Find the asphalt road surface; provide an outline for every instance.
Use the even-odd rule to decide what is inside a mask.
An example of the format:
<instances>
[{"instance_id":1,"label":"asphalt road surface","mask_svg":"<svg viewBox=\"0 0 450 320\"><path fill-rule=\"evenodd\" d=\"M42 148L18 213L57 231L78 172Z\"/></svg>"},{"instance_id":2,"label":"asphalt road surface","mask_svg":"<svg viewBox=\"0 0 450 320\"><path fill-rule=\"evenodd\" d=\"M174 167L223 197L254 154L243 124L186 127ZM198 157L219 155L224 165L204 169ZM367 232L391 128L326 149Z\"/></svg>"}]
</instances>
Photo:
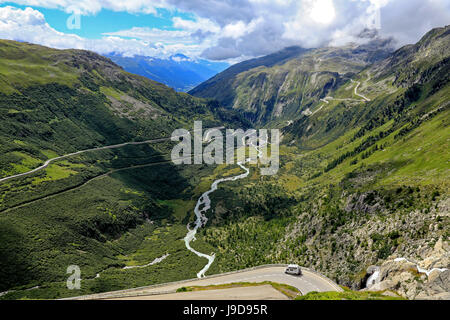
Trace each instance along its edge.
<instances>
[{"instance_id":1,"label":"asphalt road surface","mask_svg":"<svg viewBox=\"0 0 450 320\"><path fill-rule=\"evenodd\" d=\"M172 299L176 290L182 287L193 286L202 286L241 282L252 282L257 283L266 281L270 281L290 285L296 287L303 294L314 291L322 292L331 291L343 291L340 287L330 280L316 273L303 269L301 276L288 275L284 273L285 266L268 266L255 269L198 279L181 282L164 284L159 286L139 288L79 297L73 299L105 299L130 298L134 297L139 300L152 299ZM243 290L243 299L249 299L248 295ZM239 295L236 291L233 294L239 299ZM207 294L203 299L208 299Z\"/></svg>"},{"instance_id":2,"label":"asphalt road surface","mask_svg":"<svg viewBox=\"0 0 450 320\"><path fill-rule=\"evenodd\" d=\"M188 292L172 293L157 295L150 295L133 297L129 297L105 299L106 300L290 300L287 296L275 289L270 285L260 285L262 286L229 288L223 289L219 289L196 291Z\"/></svg>"}]
</instances>

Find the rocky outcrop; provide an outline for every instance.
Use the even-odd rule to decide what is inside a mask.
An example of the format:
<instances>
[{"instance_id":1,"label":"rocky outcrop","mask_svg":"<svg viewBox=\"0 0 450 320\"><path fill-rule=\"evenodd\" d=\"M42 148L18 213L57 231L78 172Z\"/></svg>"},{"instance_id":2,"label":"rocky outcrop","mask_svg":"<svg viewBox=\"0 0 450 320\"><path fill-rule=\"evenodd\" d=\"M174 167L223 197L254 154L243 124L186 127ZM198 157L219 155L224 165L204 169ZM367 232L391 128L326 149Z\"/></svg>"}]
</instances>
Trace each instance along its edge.
<instances>
[{"instance_id":1,"label":"rocky outcrop","mask_svg":"<svg viewBox=\"0 0 450 320\"><path fill-rule=\"evenodd\" d=\"M341 285L346 286L354 290L360 290L366 287L368 278L373 274L375 268L371 268L370 272L366 272L367 267L372 266L382 267L383 263L390 260L396 266L404 265L407 270L407 265L405 261L394 262L395 259L405 257L413 263L422 262L418 265L427 269L447 267L448 262L439 264L432 259L432 251L439 252L438 248L444 249L448 241L447 232L450 219L450 198L444 198L434 202L422 209L389 211L378 194L361 193L350 195L342 194L343 215L353 216L353 219L348 219L345 224L333 231L327 229L326 222L322 216L318 214L319 200L316 206L298 216L297 221L289 226L283 239L279 244L275 258L277 262L296 261L301 264L320 271L336 281ZM295 255L295 251L288 245L292 243L296 249L301 247L302 253L299 257ZM281 260L282 252L287 252L289 257L285 260ZM375 210L370 213L377 204L381 207L381 214ZM354 210L348 211L344 208L353 206ZM354 199L353 205L350 198ZM423 274L418 273L419 277Z\"/></svg>"},{"instance_id":2,"label":"rocky outcrop","mask_svg":"<svg viewBox=\"0 0 450 320\"><path fill-rule=\"evenodd\" d=\"M408 299L441 299L450 300L450 254L448 241L443 241L442 236L436 243L432 251L428 253L424 259L418 262L405 258L392 256L387 259L379 268L372 266L366 271L371 275L368 281L366 290L375 291L393 291Z\"/></svg>"},{"instance_id":3,"label":"rocky outcrop","mask_svg":"<svg viewBox=\"0 0 450 320\"><path fill-rule=\"evenodd\" d=\"M352 212L352 211L368 213L374 213L383 209L382 203L382 199L372 193L363 193L359 195L354 194L349 197L345 209L346 212Z\"/></svg>"}]
</instances>

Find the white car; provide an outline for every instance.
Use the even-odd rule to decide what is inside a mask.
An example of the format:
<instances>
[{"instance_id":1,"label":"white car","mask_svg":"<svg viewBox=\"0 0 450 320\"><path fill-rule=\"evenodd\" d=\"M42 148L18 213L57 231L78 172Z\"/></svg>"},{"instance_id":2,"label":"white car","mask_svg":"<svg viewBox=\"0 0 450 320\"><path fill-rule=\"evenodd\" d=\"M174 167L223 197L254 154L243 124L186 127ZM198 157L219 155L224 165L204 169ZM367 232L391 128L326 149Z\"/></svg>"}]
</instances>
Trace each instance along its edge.
<instances>
[{"instance_id":1,"label":"white car","mask_svg":"<svg viewBox=\"0 0 450 320\"><path fill-rule=\"evenodd\" d=\"M291 264L286 268L285 273L288 274L296 275L300 275L302 274L300 266L296 264Z\"/></svg>"}]
</instances>

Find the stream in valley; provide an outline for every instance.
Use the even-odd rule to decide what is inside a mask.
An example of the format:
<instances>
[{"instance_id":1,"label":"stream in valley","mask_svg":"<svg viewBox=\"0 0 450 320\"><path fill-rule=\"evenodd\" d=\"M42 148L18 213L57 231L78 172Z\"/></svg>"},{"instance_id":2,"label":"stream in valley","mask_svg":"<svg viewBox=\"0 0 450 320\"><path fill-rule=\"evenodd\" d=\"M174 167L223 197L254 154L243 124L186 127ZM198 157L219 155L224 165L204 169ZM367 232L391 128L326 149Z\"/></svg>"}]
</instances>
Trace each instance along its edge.
<instances>
[{"instance_id":1,"label":"stream in valley","mask_svg":"<svg viewBox=\"0 0 450 320\"><path fill-rule=\"evenodd\" d=\"M196 206L194 210L196 218L194 229L190 229L188 223L188 232L184 239L185 243L187 249L200 257L206 258L208 261L204 268L197 273L197 278L203 278L215 259L215 255L213 252L209 255L196 250L191 247L190 243L196 239L195 236L198 229L206 224L208 219L205 214L211 207L211 201L209 197L210 194L217 190L219 184L228 181L234 181L248 177L250 171L241 161L236 164L246 172L239 175L215 180L212 184L210 189L201 195L197 202ZM251 142L250 145L256 149L258 153L258 157L262 156L261 146L267 143L267 138L259 147ZM242 146L245 145L245 136L242 140ZM244 163L246 163L252 160L251 158L247 158Z\"/></svg>"}]
</instances>

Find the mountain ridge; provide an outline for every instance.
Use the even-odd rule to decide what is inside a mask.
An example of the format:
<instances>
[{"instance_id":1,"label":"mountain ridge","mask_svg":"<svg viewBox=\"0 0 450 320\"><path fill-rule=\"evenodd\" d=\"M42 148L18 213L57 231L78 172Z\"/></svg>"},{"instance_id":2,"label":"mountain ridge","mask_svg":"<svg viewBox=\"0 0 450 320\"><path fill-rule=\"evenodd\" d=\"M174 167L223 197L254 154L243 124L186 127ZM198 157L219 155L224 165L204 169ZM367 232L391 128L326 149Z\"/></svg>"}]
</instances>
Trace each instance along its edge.
<instances>
[{"instance_id":1,"label":"mountain ridge","mask_svg":"<svg viewBox=\"0 0 450 320\"><path fill-rule=\"evenodd\" d=\"M245 113L248 119L256 124L264 124L283 116L285 110L285 117L290 119L305 110L315 102L325 97L330 90L337 88L338 84L349 80L352 74L355 74L376 61L380 61L389 55L391 51L391 39L375 39L364 45L356 45L356 44L333 48L305 49L298 47L291 47L268 56L252 60L233 66L188 92L195 96L216 99L225 107L241 110Z\"/></svg>"},{"instance_id":2,"label":"mountain ridge","mask_svg":"<svg viewBox=\"0 0 450 320\"><path fill-rule=\"evenodd\" d=\"M129 72L143 76L155 81L163 83L173 88L178 91L184 92L188 91L200 83L210 78L227 67L228 63L211 62L204 60L195 60L181 54L176 54L164 59L137 55L133 57L126 57L112 53L106 56Z\"/></svg>"},{"instance_id":3,"label":"mountain ridge","mask_svg":"<svg viewBox=\"0 0 450 320\"><path fill-rule=\"evenodd\" d=\"M448 57L445 44L445 39L448 35L448 27L434 29L425 34L417 44L407 45L393 52L392 45L392 39L375 39L363 45L358 45L328 48L311 49L296 57L291 56L269 64L257 63L280 55L284 51L254 60L250 63L233 66L188 92L195 96L217 99L221 104L229 108L242 110L246 115L248 119L256 124L262 124L283 118L283 108L287 111L285 118L290 119L299 117L301 113L323 99L330 92L338 88L337 83L345 83L364 69L369 67L373 77L387 77L387 71L383 74L383 69L390 70L396 69L401 76L414 77L414 73L426 73L422 66L411 60L405 62L403 56L407 57L428 50L433 51L433 57ZM397 74L394 84L398 84L402 81L409 81L403 86L410 86L415 80L399 79ZM425 64L431 65L434 61L429 59ZM427 49L432 40L434 47ZM442 70L444 79L447 70ZM322 79L315 83L316 78ZM257 91L263 86L263 91ZM447 65L444 60L443 65Z\"/></svg>"},{"instance_id":4,"label":"mountain ridge","mask_svg":"<svg viewBox=\"0 0 450 320\"><path fill-rule=\"evenodd\" d=\"M47 159L72 151L126 141L143 141L176 128L190 128L194 119L204 120L204 127L222 125L233 128L255 125L281 129L280 168L276 176L261 176L257 165L248 164L248 177L221 185L210 196L212 210L206 212L207 224L198 230L192 246L199 252L215 252L215 259L207 274L216 274L269 263L296 263L321 272L338 283L356 290L365 288L370 274L368 267L401 257L413 261L423 260L442 237L443 256L448 254L449 225L449 99L448 64L449 40L447 28L431 31L425 41L389 54L377 44L370 48L349 45L342 48L296 49L285 54L281 66L273 56L266 63L272 66L247 67L261 64L261 60L236 67L245 71L226 79L238 95L231 107L223 108L220 102L178 93L164 85L126 72L105 58L87 52L61 51L13 42L0 42L0 96L1 176L28 171ZM53 163L41 172L0 183L0 290L9 290L0 299L29 298L55 298L97 293L192 278L207 262L185 248L186 225L193 221L196 203L217 179L236 176L243 168L235 165L206 165L174 166L168 162L173 144L167 141L163 143L137 145L80 155ZM414 283L395 280L405 297L440 296L449 289L446 283L434 282L435 275L418 275L416 270L402 269L402 277ZM79 265L83 271L83 287L76 293L66 289L67 265ZM153 265L148 264L161 256L166 258Z\"/></svg>"}]
</instances>

